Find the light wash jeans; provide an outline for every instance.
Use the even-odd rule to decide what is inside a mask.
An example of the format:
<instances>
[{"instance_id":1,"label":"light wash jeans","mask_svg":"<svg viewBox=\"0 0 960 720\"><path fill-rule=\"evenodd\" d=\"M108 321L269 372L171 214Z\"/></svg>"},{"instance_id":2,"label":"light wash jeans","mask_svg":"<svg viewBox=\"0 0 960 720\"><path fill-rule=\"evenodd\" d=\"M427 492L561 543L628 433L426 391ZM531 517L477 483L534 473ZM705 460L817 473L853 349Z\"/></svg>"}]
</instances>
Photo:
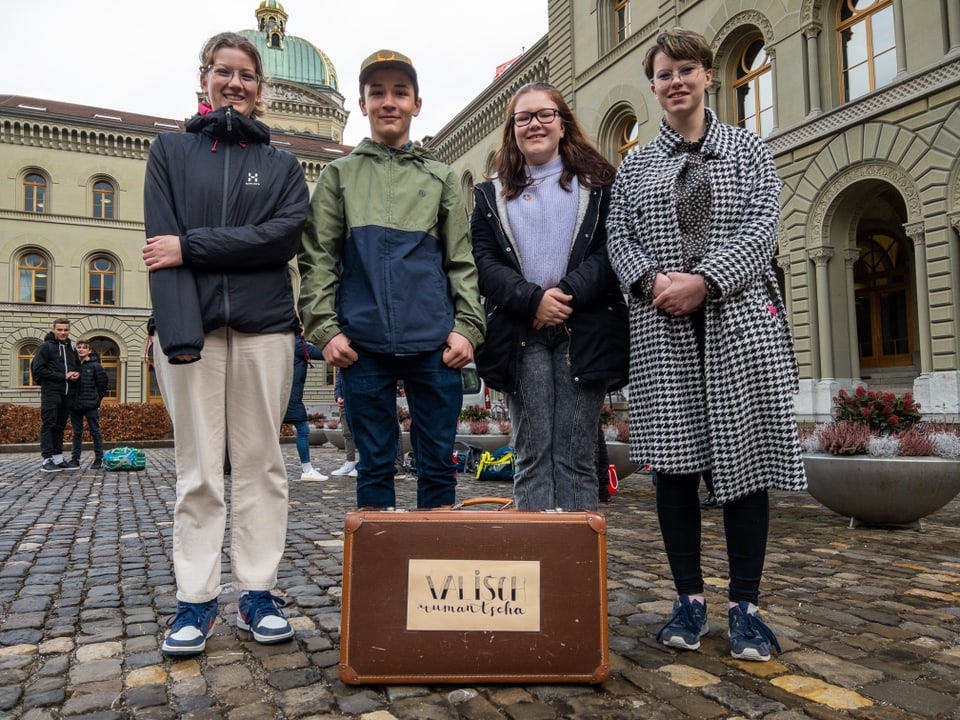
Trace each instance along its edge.
<instances>
[{"instance_id":1,"label":"light wash jeans","mask_svg":"<svg viewBox=\"0 0 960 720\"><path fill-rule=\"evenodd\" d=\"M516 393L508 396L508 405L513 428L517 459L514 487L515 502L520 510L537 510L559 508L596 510L598 506L598 485L595 462L599 418L607 383L577 384L571 377L568 340L563 328L548 328L549 332L538 333L536 340L527 342L522 354Z\"/></svg>"}]
</instances>

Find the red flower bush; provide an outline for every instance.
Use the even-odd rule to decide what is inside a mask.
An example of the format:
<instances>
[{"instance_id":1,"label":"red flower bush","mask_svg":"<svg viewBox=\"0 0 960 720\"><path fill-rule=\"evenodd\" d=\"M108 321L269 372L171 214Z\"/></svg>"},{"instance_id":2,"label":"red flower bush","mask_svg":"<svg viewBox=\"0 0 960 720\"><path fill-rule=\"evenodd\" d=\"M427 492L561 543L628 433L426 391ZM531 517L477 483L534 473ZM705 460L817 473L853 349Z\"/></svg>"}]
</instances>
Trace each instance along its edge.
<instances>
[{"instance_id":1,"label":"red flower bush","mask_svg":"<svg viewBox=\"0 0 960 720\"><path fill-rule=\"evenodd\" d=\"M852 395L842 388L834 399L835 408L834 416L837 421L851 421L863 424L882 434L899 433L913 426L921 420L920 404L914 402L911 393L905 393L901 398L890 392L876 391L868 391L861 385Z\"/></svg>"}]
</instances>

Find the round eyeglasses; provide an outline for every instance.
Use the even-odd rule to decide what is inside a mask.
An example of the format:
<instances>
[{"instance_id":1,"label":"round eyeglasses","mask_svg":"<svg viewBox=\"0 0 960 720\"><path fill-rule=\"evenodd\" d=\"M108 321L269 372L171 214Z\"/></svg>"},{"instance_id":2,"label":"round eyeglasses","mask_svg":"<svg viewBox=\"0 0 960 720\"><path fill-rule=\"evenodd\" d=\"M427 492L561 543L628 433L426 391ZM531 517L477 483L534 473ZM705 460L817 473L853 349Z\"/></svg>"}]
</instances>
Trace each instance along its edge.
<instances>
[{"instance_id":1,"label":"round eyeglasses","mask_svg":"<svg viewBox=\"0 0 960 720\"><path fill-rule=\"evenodd\" d=\"M212 72L217 79L227 83L231 82L234 75L237 75L242 83L248 85L259 84L261 77L254 72L246 69L240 70L235 70L224 65L214 65L206 67L205 71Z\"/></svg>"},{"instance_id":2,"label":"round eyeglasses","mask_svg":"<svg viewBox=\"0 0 960 720\"><path fill-rule=\"evenodd\" d=\"M513 113L512 117L514 125L518 127L523 127L529 125L535 117L540 124L551 124L560 113L559 109L553 108L544 108L533 112L524 111Z\"/></svg>"},{"instance_id":3,"label":"round eyeglasses","mask_svg":"<svg viewBox=\"0 0 960 720\"><path fill-rule=\"evenodd\" d=\"M681 81L685 82L694 78L696 73L704 67L697 65L686 65L675 71L662 70L656 73L654 77L657 83L664 84L671 83L675 77L679 78Z\"/></svg>"}]
</instances>

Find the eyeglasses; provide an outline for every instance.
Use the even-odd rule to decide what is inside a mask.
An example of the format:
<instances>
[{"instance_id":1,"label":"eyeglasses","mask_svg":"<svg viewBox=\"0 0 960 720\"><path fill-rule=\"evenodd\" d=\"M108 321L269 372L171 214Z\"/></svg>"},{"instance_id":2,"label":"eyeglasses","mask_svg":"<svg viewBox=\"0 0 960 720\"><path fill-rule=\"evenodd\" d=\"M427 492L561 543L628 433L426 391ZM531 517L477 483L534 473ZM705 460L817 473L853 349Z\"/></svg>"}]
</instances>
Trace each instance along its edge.
<instances>
[{"instance_id":1,"label":"eyeglasses","mask_svg":"<svg viewBox=\"0 0 960 720\"><path fill-rule=\"evenodd\" d=\"M662 70L656 73L654 78L657 83L664 84L671 83L676 76L682 81L685 82L692 79L698 71L704 68L699 65L686 65L675 71Z\"/></svg>"},{"instance_id":2,"label":"eyeglasses","mask_svg":"<svg viewBox=\"0 0 960 720\"><path fill-rule=\"evenodd\" d=\"M212 66L208 66L205 70L213 73L217 79L228 83L231 82L234 75L238 75L240 80L244 84L251 85L258 84L261 79L259 75L249 70L235 70L223 65L216 65Z\"/></svg>"},{"instance_id":3,"label":"eyeglasses","mask_svg":"<svg viewBox=\"0 0 960 720\"><path fill-rule=\"evenodd\" d=\"M560 113L559 109L553 108L544 108L533 112L529 112L525 111L517 112L512 115L514 125L518 127L523 127L529 125L535 117L540 124L551 124Z\"/></svg>"}]
</instances>

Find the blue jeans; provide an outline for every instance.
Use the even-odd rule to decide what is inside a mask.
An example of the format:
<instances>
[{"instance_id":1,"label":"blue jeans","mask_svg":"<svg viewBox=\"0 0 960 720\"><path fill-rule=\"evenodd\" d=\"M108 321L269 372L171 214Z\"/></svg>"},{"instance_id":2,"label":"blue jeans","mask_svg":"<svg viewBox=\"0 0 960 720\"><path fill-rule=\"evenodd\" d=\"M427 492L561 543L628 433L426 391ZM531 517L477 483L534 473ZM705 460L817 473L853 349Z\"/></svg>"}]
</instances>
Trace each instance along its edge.
<instances>
[{"instance_id":1,"label":"blue jeans","mask_svg":"<svg viewBox=\"0 0 960 720\"><path fill-rule=\"evenodd\" d=\"M81 455L82 443L83 422L85 418L93 441L95 460L102 460L104 453L103 441L100 429L98 407L87 410L70 410L70 417L72 428L72 459L79 461Z\"/></svg>"},{"instance_id":2,"label":"blue jeans","mask_svg":"<svg viewBox=\"0 0 960 720\"><path fill-rule=\"evenodd\" d=\"M296 431L296 448L301 464L310 462L310 447L309 442L310 426L308 421L293 423Z\"/></svg>"},{"instance_id":3,"label":"blue jeans","mask_svg":"<svg viewBox=\"0 0 960 720\"><path fill-rule=\"evenodd\" d=\"M452 455L462 398L462 383L459 370L446 366L442 359L442 350L412 355L398 356L372 353L356 348L359 359L344 370L344 406L359 456L357 486L357 507L395 508L394 474L399 434L396 399L398 379L403 381L411 419L411 440L418 477L417 507L430 508L453 504L455 499L456 478Z\"/></svg>"},{"instance_id":4,"label":"blue jeans","mask_svg":"<svg viewBox=\"0 0 960 720\"><path fill-rule=\"evenodd\" d=\"M525 346L521 359L516 392L507 397L517 453L517 463L514 481L514 496L519 510L538 510L558 508L596 510L598 506L598 483L595 463L599 418L606 387L605 382L575 383L570 375L569 342L562 328L548 328Z\"/></svg>"}]
</instances>

